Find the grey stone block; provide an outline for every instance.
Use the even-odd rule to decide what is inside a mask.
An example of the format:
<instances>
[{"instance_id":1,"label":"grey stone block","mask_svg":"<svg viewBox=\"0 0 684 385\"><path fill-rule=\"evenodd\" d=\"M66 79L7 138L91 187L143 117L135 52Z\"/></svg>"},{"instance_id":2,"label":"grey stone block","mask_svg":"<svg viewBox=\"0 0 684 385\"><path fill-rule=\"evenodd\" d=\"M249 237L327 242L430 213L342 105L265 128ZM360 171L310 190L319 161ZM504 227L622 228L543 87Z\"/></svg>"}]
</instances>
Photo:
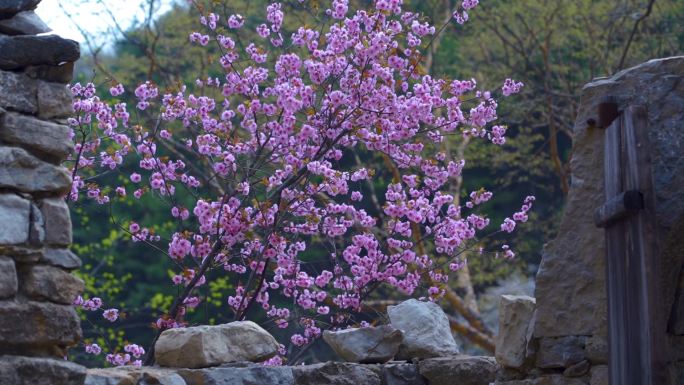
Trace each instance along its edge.
<instances>
[{"instance_id":1,"label":"grey stone block","mask_svg":"<svg viewBox=\"0 0 684 385\"><path fill-rule=\"evenodd\" d=\"M0 20L0 33L11 35L33 35L51 31L51 30L34 11L23 11L16 14L12 17L8 19L4 19Z\"/></svg>"},{"instance_id":2,"label":"grey stone block","mask_svg":"<svg viewBox=\"0 0 684 385\"><path fill-rule=\"evenodd\" d=\"M495 355L498 362L507 367L518 368L524 365L527 355L527 347L529 343L528 336L535 309L536 302L534 298L527 296L518 296L502 295L500 300L499 309L499 331L495 339L496 344Z\"/></svg>"},{"instance_id":3,"label":"grey stone block","mask_svg":"<svg viewBox=\"0 0 684 385\"><path fill-rule=\"evenodd\" d=\"M0 194L0 244L8 245L9 244L26 244L29 240L29 233L31 210L31 202L22 198L15 194ZM3 174L0 169L0 175ZM3 178L0 176L0 181Z\"/></svg>"},{"instance_id":4,"label":"grey stone block","mask_svg":"<svg viewBox=\"0 0 684 385\"><path fill-rule=\"evenodd\" d=\"M73 150L74 145L70 137L71 129L67 126L37 119L33 117L11 112L7 112L0 117L0 140L20 146L39 155L44 155L53 160L60 161L67 157Z\"/></svg>"},{"instance_id":5,"label":"grey stone block","mask_svg":"<svg viewBox=\"0 0 684 385\"><path fill-rule=\"evenodd\" d=\"M478 356L452 356L427 359L420 361L419 366L419 371L422 376L425 377L430 385L451 385L457 380L459 385L488 385L495 380L499 370L499 366L494 357Z\"/></svg>"},{"instance_id":6,"label":"grey stone block","mask_svg":"<svg viewBox=\"0 0 684 385\"><path fill-rule=\"evenodd\" d=\"M586 337L580 336L567 336L569 337L549 338L541 338L539 341L539 348L536 359L536 367L547 369L554 368L567 368L578 363L586 358L585 345Z\"/></svg>"},{"instance_id":7,"label":"grey stone block","mask_svg":"<svg viewBox=\"0 0 684 385\"><path fill-rule=\"evenodd\" d=\"M86 371L85 367L71 362L60 359L25 357L6 355L0 356L0 384L7 385L82 385L85 379Z\"/></svg>"},{"instance_id":8,"label":"grey stone block","mask_svg":"<svg viewBox=\"0 0 684 385\"><path fill-rule=\"evenodd\" d=\"M72 306L40 302L20 302L9 300L0 302L0 334L3 340L3 348L8 345L23 346L44 346L48 345L67 346L73 345L81 339L81 333L80 320Z\"/></svg>"},{"instance_id":9,"label":"grey stone block","mask_svg":"<svg viewBox=\"0 0 684 385\"><path fill-rule=\"evenodd\" d=\"M0 4L0 19L8 18L20 12L35 9L41 0L3 0Z\"/></svg>"},{"instance_id":10,"label":"grey stone block","mask_svg":"<svg viewBox=\"0 0 684 385\"><path fill-rule=\"evenodd\" d=\"M46 264L63 268L63 269L72 270L80 268L82 264L81 259L68 249L54 248L45 248L40 255L40 262Z\"/></svg>"},{"instance_id":11,"label":"grey stone block","mask_svg":"<svg viewBox=\"0 0 684 385\"><path fill-rule=\"evenodd\" d=\"M381 385L381 374L375 365L367 365L350 363L332 362L317 364L291 367L296 385L355 385L359 384L370 385Z\"/></svg>"},{"instance_id":12,"label":"grey stone block","mask_svg":"<svg viewBox=\"0 0 684 385\"><path fill-rule=\"evenodd\" d=\"M45 162L31 155L23 149L14 147L0 147L0 188L8 188L26 192L59 194L68 192L71 187L71 176L64 167L56 166Z\"/></svg>"},{"instance_id":13,"label":"grey stone block","mask_svg":"<svg viewBox=\"0 0 684 385\"><path fill-rule=\"evenodd\" d=\"M60 198L48 198L40 201L40 207L45 223L45 241L48 245L57 246L68 246L72 241L72 226L69 209L64 199Z\"/></svg>"},{"instance_id":14,"label":"grey stone block","mask_svg":"<svg viewBox=\"0 0 684 385\"><path fill-rule=\"evenodd\" d=\"M32 299L41 300L46 300L57 303L69 305L73 303L74 299L84 291L84 282L79 278L74 276L68 272L57 267L42 265L33 265L21 270L21 286L22 292Z\"/></svg>"},{"instance_id":15,"label":"grey stone block","mask_svg":"<svg viewBox=\"0 0 684 385\"><path fill-rule=\"evenodd\" d=\"M23 67L37 65L58 65L63 62L73 62L79 59L80 55L80 49L79 44L75 41L62 38L56 35L36 36L20 35L22 36L0 36L0 52L4 52L0 59L0 69L8 70L19 69Z\"/></svg>"},{"instance_id":16,"label":"grey stone block","mask_svg":"<svg viewBox=\"0 0 684 385\"><path fill-rule=\"evenodd\" d=\"M73 114L72 101L72 97L71 92L67 86L63 84L39 81L37 89L38 113L39 117L46 119L65 117L67 117Z\"/></svg>"},{"instance_id":17,"label":"grey stone block","mask_svg":"<svg viewBox=\"0 0 684 385\"><path fill-rule=\"evenodd\" d=\"M37 81L28 77L24 74L5 71L0 71L0 107L30 114L34 114L38 112L37 89Z\"/></svg>"}]
</instances>

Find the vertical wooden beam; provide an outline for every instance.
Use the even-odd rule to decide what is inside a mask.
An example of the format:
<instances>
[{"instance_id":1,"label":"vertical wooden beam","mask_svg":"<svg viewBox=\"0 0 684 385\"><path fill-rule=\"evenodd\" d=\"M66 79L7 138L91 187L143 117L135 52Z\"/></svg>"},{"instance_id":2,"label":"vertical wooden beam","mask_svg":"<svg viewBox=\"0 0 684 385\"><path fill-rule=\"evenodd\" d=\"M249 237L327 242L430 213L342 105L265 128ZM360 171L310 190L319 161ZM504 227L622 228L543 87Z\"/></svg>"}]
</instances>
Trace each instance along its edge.
<instances>
[{"instance_id":1,"label":"vertical wooden beam","mask_svg":"<svg viewBox=\"0 0 684 385\"><path fill-rule=\"evenodd\" d=\"M651 166L647 121L647 112L645 106L633 106L626 109L622 118L623 158L625 162L624 177L624 189L629 190L639 190L644 198L644 209L625 221L626 225L625 242L630 263L629 272L633 299L639 299L634 304L633 323L631 332L635 344L630 346L630 350L636 350L640 353L637 362L632 363L641 368L640 372L642 384L658 385L666 383L666 369L664 349L665 345L665 328L664 315L658 290L659 265L658 261L659 253L656 237L655 197Z\"/></svg>"},{"instance_id":2,"label":"vertical wooden beam","mask_svg":"<svg viewBox=\"0 0 684 385\"><path fill-rule=\"evenodd\" d=\"M623 240L624 222L618 221L607 227L605 232L606 254L606 279L608 306L609 355L609 376L611 385L620 384L622 380L630 376L627 366L622 364L628 361L624 337L627 329L627 311L624 305L626 300L623 290L626 284L624 254L625 256L625 246ZM604 190L605 200L609 201L619 195L623 190L622 180L623 166L621 152L621 127L622 119L615 119L608 126L605 132L604 153ZM623 385L638 384L638 382L631 382Z\"/></svg>"}]
</instances>

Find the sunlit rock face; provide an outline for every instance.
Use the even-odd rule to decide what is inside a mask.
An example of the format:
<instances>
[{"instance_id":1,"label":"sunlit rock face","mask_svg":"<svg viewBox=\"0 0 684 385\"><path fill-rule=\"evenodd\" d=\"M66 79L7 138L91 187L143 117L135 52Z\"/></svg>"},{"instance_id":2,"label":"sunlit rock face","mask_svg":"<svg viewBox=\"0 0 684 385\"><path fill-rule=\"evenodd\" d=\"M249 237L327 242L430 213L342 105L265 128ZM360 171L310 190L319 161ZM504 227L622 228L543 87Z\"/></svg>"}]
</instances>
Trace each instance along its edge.
<instances>
[{"instance_id":1,"label":"sunlit rock face","mask_svg":"<svg viewBox=\"0 0 684 385\"><path fill-rule=\"evenodd\" d=\"M440 306L434 303L411 299L394 306L389 306L387 310L391 325L404 333L404 340L397 355L397 359L429 358L459 354L459 349L452 335L448 318Z\"/></svg>"},{"instance_id":2,"label":"sunlit rock face","mask_svg":"<svg viewBox=\"0 0 684 385\"><path fill-rule=\"evenodd\" d=\"M532 353L529 348L531 336L530 336L533 325L533 318L536 304L535 299L527 296L502 295L500 300L499 309L499 331L496 337L496 342L495 355L498 362L506 367L519 368L525 364L528 357Z\"/></svg>"},{"instance_id":3,"label":"sunlit rock face","mask_svg":"<svg viewBox=\"0 0 684 385\"><path fill-rule=\"evenodd\" d=\"M337 353L339 357L348 362L369 363L383 363L389 361L396 355L403 340L403 332L389 325L384 325L376 327L371 327L355 328L336 331L324 331L323 338L328 345Z\"/></svg>"},{"instance_id":4,"label":"sunlit rock face","mask_svg":"<svg viewBox=\"0 0 684 385\"><path fill-rule=\"evenodd\" d=\"M167 329L160 336L155 346L155 361L159 366L186 368L200 368L220 365L226 363L245 361L260 362L268 359L277 354L279 345L273 336L252 321L237 321L231 323L216 325L205 325L185 328Z\"/></svg>"}]
</instances>

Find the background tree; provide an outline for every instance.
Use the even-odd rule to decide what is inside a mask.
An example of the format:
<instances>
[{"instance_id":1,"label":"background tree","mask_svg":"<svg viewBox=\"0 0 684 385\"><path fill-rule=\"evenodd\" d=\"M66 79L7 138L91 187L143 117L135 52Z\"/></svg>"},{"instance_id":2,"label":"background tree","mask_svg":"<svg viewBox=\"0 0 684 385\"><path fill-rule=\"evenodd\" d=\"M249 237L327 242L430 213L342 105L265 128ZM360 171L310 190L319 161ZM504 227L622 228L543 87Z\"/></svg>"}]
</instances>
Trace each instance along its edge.
<instances>
[{"instance_id":1,"label":"background tree","mask_svg":"<svg viewBox=\"0 0 684 385\"><path fill-rule=\"evenodd\" d=\"M468 268L458 272L458 279L451 283L452 301L444 302L455 330L469 337L465 340L487 350L491 349L491 326L483 322L477 300L479 294L511 274L532 275L539 260L542 244L552 237L569 183L568 164L571 158L571 130L581 86L595 77L610 75L619 69L648 59L681 53L684 35L680 21L684 14L683 5L676 1L647 2L607 0L578 2L531 0L513 2L490 0L470 13L487 15L463 26L450 24L428 48L422 66L424 72L445 75L453 79L473 76L490 81L484 86L492 88L509 74L527 83L521 99L510 105L503 101L500 109L508 124L507 142L503 151L490 151L488 147L456 136L444 143L444 150L471 160L464 172L465 179L453 181L450 190L463 198L480 185L499 185L497 201L484 208L494 220L500 220L518 204L517 197L525 191L539 196L533 217L537 225L523 229L515 245L519 258L513 263L495 257L469 258ZM138 83L150 77L169 91L184 82L193 82L198 75L218 76L211 60L211 52L189 43L187 33L199 15L195 8L179 2L169 13L157 18L151 17L159 3L151 0L140 23L132 28L117 26L111 31L116 43L110 53L91 45L94 55L80 65L80 80L94 79L98 84ZM150 319L139 315L167 307L176 293L153 284L168 273L162 261L149 252L142 253L123 237L123 229L113 230L102 219L109 215L95 205L75 206L74 218L83 221L76 229L77 252L87 261L83 271L92 292L101 293L115 303L126 303L129 310L125 325L133 332L128 334L143 342ZM370 198L367 210L376 213L381 202L377 197L381 187L394 177L384 158L367 154L358 154L354 161L375 168L379 174L365 187L364 195ZM205 322L216 322L227 317L220 293L230 289L230 283L219 281L207 290L203 309L190 316ZM410 7L422 12L427 19L440 26L457 4L454 0L412 1ZM212 4L230 13L240 13L246 16L251 32L261 22L258 16L267 1L231 1ZM381 313L385 305L393 303L392 294L380 292L368 311L368 321ZM164 209L156 200L145 201L145 213L130 205L135 214L155 220ZM291 14L283 28L289 30L316 11L317 2L312 2L309 11ZM166 151L180 157L182 150L166 147ZM323 358L325 353L322 347L312 352ZM86 327L86 333L95 339L98 334ZM195 165L195 173L204 169L204 165ZM158 293L151 302L149 293ZM135 290L120 290L125 285ZM361 6L370 2L359 2L353 5ZM91 239L104 239L97 244ZM122 174L110 177L123 179Z\"/></svg>"}]
</instances>

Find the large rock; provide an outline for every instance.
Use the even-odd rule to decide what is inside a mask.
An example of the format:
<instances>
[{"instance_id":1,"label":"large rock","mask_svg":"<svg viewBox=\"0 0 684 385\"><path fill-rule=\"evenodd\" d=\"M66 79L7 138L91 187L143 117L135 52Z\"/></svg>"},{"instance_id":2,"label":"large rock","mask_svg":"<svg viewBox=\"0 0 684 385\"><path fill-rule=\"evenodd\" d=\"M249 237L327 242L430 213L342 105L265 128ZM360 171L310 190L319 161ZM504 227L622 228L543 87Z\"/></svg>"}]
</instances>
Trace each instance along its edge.
<instances>
[{"instance_id":1,"label":"large rock","mask_svg":"<svg viewBox=\"0 0 684 385\"><path fill-rule=\"evenodd\" d=\"M571 162L572 180L557 238L548 244L544 251L536 281L537 317L534 334L538 337L551 337L571 335L607 335L606 319L605 256L603 230L595 227L593 220L594 209L603 203L603 145L604 131L589 123L598 121L598 104L607 96L616 97L620 111L630 105L641 104L646 106L651 150L651 158L656 197L656 216L660 234L667 234L684 215L684 156L684 132L681 128L684 120L684 56L654 60L620 72L609 78L598 79L584 86L573 132L573 154ZM674 301L677 277L681 270L684 254L679 250L662 258L662 297L665 309L669 309Z\"/></svg>"},{"instance_id":2,"label":"large rock","mask_svg":"<svg viewBox=\"0 0 684 385\"><path fill-rule=\"evenodd\" d=\"M31 114L35 114L38 110L37 93L37 88L38 82L23 74L6 71L0 71L0 108L6 108L12 110Z\"/></svg>"},{"instance_id":3,"label":"large rock","mask_svg":"<svg viewBox=\"0 0 684 385\"><path fill-rule=\"evenodd\" d=\"M83 366L61 359L38 358L3 355L0 358L0 384L7 385L82 385L85 379L86 371Z\"/></svg>"},{"instance_id":4,"label":"large rock","mask_svg":"<svg viewBox=\"0 0 684 385\"><path fill-rule=\"evenodd\" d=\"M600 364L608 364L608 341L606 336L591 336L586 339L585 345L585 349L587 358L591 363L595 365Z\"/></svg>"},{"instance_id":5,"label":"large rock","mask_svg":"<svg viewBox=\"0 0 684 385\"><path fill-rule=\"evenodd\" d=\"M194 368L209 367L231 362L242 361L251 361L256 362L265 360L274 356L279 346L275 338L255 323L250 321L237 321L231 323L213 326L207 325L193 327L172 329L165 330L160 336L155 346L155 360L158 365L169 367Z\"/></svg>"},{"instance_id":6,"label":"large rock","mask_svg":"<svg viewBox=\"0 0 684 385\"><path fill-rule=\"evenodd\" d=\"M29 264L38 262L41 258L43 253L43 249L39 248L32 247L28 247L23 245L14 245L0 244L0 254L7 256L11 258L18 264Z\"/></svg>"},{"instance_id":7,"label":"large rock","mask_svg":"<svg viewBox=\"0 0 684 385\"><path fill-rule=\"evenodd\" d=\"M46 346L50 345L71 346L81 339L80 319L72 306L60 305L41 302L30 302L0 301L0 332L3 342L3 348L8 345L23 346Z\"/></svg>"},{"instance_id":8,"label":"large rock","mask_svg":"<svg viewBox=\"0 0 684 385\"><path fill-rule=\"evenodd\" d=\"M245 367L218 367L202 369L189 369L179 370L178 373L188 385L250 385L254 384L275 385L295 385L292 367L275 367L256 365Z\"/></svg>"},{"instance_id":9,"label":"large rock","mask_svg":"<svg viewBox=\"0 0 684 385\"><path fill-rule=\"evenodd\" d=\"M338 355L347 362L372 363L383 363L392 359L398 351L400 345L403 341L403 332L389 325L383 325L376 327L357 328L335 331L324 331L323 338Z\"/></svg>"},{"instance_id":10,"label":"large rock","mask_svg":"<svg viewBox=\"0 0 684 385\"><path fill-rule=\"evenodd\" d=\"M567 368L584 360L586 357L585 345L586 337L580 336L567 336L569 337L549 338L541 338L539 341L539 346L536 359L536 366L540 368L550 369L551 368Z\"/></svg>"},{"instance_id":11,"label":"large rock","mask_svg":"<svg viewBox=\"0 0 684 385\"><path fill-rule=\"evenodd\" d=\"M417 365L410 363L388 363L382 366L382 385L427 385L426 379L419 373L419 370Z\"/></svg>"},{"instance_id":12,"label":"large rock","mask_svg":"<svg viewBox=\"0 0 684 385\"><path fill-rule=\"evenodd\" d=\"M48 198L40 201L40 207L45 223L45 241L48 245L55 246L68 246L72 241L72 227L69 209L63 198Z\"/></svg>"},{"instance_id":13,"label":"large rock","mask_svg":"<svg viewBox=\"0 0 684 385\"><path fill-rule=\"evenodd\" d=\"M39 262L43 256L45 250L42 248L35 247L31 245L6 245L0 244L0 255L4 255L14 260L17 265L22 265L33 264Z\"/></svg>"},{"instance_id":14,"label":"large rock","mask_svg":"<svg viewBox=\"0 0 684 385\"><path fill-rule=\"evenodd\" d=\"M459 349L451 333L449 322L447 317L438 304L411 299L394 306L389 306L387 310L392 326L404 332L404 341L397 355L397 359L427 358L454 355L459 354Z\"/></svg>"},{"instance_id":15,"label":"large rock","mask_svg":"<svg viewBox=\"0 0 684 385\"><path fill-rule=\"evenodd\" d=\"M494 357L476 356L453 356L428 359L420 361L419 366L420 374L427 379L430 385L488 385L495 380L499 368Z\"/></svg>"},{"instance_id":16,"label":"large rock","mask_svg":"<svg viewBox=\"0 0 684 385\"><path fill-rule=\"evenodd\" d=\"M24 192L53 193L65 193L71 189L71 177L65 168L44 162L26 152L24 149L12 147L0 147L0 188L6 188L15 189Z\"/></svg>"},{"instance_id":17,"label":"large rock","mask_svg":"<svg viewBox=\"0 0 684 385\"><path fill-rule=\"evenodd\" d=\"M41 81L38 85L37 91L38 109L39 117L45 119L69 117L74 113L72 106L72 95L70 90L65 84L46 82Z\"/></svg>"},{"instance_id":18,"label":"large rock","mask_svg":"<svg viewBox=\"0 0 684 385\"><path fill-rule=\"evenodd\" d=\"M350 363L330 362L318 364L297 366L293 366L292 369L296 385L382 385L380 372L372 365L362 365Z\"/></svg>"},{"instance_id":19,"label":"large rock","mask_svg":"<svg viewBox=\"0 0 684 385\"><path fill-rule=\"evenodd\" d=\"M27 243L29 239L29 232L31 208L31 202L14 194L0 194L0 244L20 244ZM0 170L1 175L3 170Z\"/></svg>"},{"instance_id":20,"label":"large rock","mask_svg":"<svg viewBox=\"0 0 684 385\"><path fill-rule=\"evenodd\" d=\"M21 276L22 292L32 299L41 300L46 300L67 305L72 304L75 298L83 292L84 288L84 282L79 278L57 267L42 265L34 265L23 269Z\"/></svg>"},{"instance_id":21,"label":"large rock","mask_svg":"<svg viewBox=\"0 0 684 385\"><path fill-rule=\"evenodd\" d=\"M39 261L46 264L63 268L68 270L72 270L80 268L82 264L81 259L68 249L49 248L45 248L42 252Z\"/></svg>"},{"instance_id":22,"label":"large rock","mask_svg":"<svg viewBox=\"0 0 684 385\"><path fill-rule=\"evenodd\" d=\"M506 367L518 368L524 365L527 354L527 347L529 343L528 336L535 309L535 299L528 296L524 296L502 295L500 300L499 309L499 331L496 337L496 344L495 355L498 362Z\"/></svg>"},{"instance_id":23,"label":"large rock","mask_svg":"<svg viewBox=\"0 0 684 385\"><path fill-rule=\"evenodd\" d=\"M33 79L39 79L51 82L65 84L69 84L73 79L74 62L67 62L60 65L53 66L49 65L30 66L25 69L24 72L27 76Z\"/></svg>"},{"instance_id":24,"label":"large rock","mask_svg":"<svg viewBox=\"0 0 684 385\"><path fill-rule=\"evenodd\" d=\"M0 19L5 19L11 17L16 14L23 11L31 10L35 9L38 4L42 0L2 0L0 3Z\"/></svg>"},{"instance_id":25,"label":"large rock","mask_svg":"<svg viewBox=\"0 0 684 385\"><path fill-rule=\"evenodd\" d=\"M608 366L604 365L598 365L600 366L595 366L591 368L590 373L590 385L609 385L609 375Z\"/></svg>"},{"instance_id":26,"label":"large rock","mask_svg":"<svg viewBox=\"0 0 684 385\"><path fill-rule=\"evenodd\" d=\"M52 31L40 18L34 11L24 11L18 13L11 18L0 20L0 33L11 35L33 35Z\"/></svg>"},{"instance_id":27,"label":"large rock","mask_svg":"<svg viewBox=\"0 0 684 385\"><path fill-rule=\"evenodd\" d=\"M494 383L494 385L587 385L587 382L582 379L574 378L568 378L561 375L547 375L536 378L530 379L509 381L499 382Z\"/></svg>"},{"instance_id":28,"label":"large rock","mask_svg":"<svg viewBox=\"0 0 684 385\"><path fill-rule=\"evenodd\" d=\"M0 36L0 52L4 52L0 59L0 69L11 70L34 65L58 65L63 62L73 62L79 59L80 55L80 50L79 45L76 41L65 39L55 35L37 36L21 35L23 36Z\"/></svg>"},{"instance_id":29,"label":"large rock","mask_svg":"<svg viewBox=\"0 0 684 385\"><path fill-rule=\"evenodd\" d=\"M83 385L123 385L136 384L139 376L133 376L126 370L121 370L122 366L116 368L106 368L88 369L86 375Z\"/></svg>"},{"instance_id":30,"label":"large rock","mask_svg":"<svg viewBox=\"0 0 684 385\"><path fill-rule=\"evenodd\" d=\"M567 377L579 377L583 376L589 372L591 365L588 360L583 360L569 367L563 371L563 375Z\"/></svg>"},{"instance_id":31,"label":"large rock","mask_svg":"<svg viewBox=\"0 0 684 385\"><path fill-rule=\"evenodd\" d=\"M86 375L84 385L196 385L194 384L187 384L183 378L173 370L160 368L143 367L139 368L132 366L121 366L123 367L88 369Z\"/></svg>"},{"instance_id":32,"label":"large rock","mask_svg":"<svg viewBox=\"0 0 684 385\"><path fill-rule=\"evenodd\" d=\"M0 299L4 299L13 297L17 292L18 286L17 275L14 261L11 259L0 255Z\"/></svg>"},{"instance_id":33,"label":"large rock","mask_svg":"<svg viewBox=\"0 0 684 385\"><path fill-rule=\"evenodd\" d=\"M11 112L7 112L0 117L0 140L9 143L15 144L46 156L51 159L61 160L67 157L73 149L73 142L70 137L71 129L67 126L41 120L28 116Z\"/></svg>"}]
</instances>

